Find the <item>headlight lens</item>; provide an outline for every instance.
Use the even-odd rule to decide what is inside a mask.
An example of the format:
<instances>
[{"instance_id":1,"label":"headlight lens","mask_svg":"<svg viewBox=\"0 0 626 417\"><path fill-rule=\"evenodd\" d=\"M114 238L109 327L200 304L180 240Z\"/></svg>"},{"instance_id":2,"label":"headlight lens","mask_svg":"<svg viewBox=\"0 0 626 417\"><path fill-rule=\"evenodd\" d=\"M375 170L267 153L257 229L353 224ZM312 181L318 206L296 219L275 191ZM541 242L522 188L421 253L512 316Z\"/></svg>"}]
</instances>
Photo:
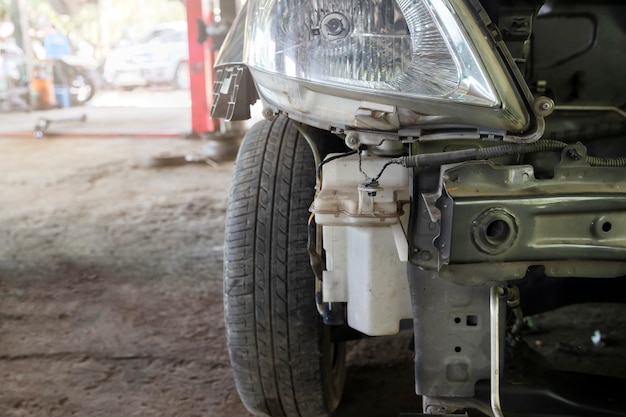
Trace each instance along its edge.
<instances>
[{"instance_id":1,"label":"headlight lens","mask_svg":"<svg viewBox=\"0 0 626 417\"><path fill-rule=\"evenodd\" d=\"M244 56L248 65L255 69L292 78L343 88L359 89L411 98L461 102L484 107L498 107L500 102L470 43L456 20L453 10L442 0L342 0L252 0L249 9L247 28L248 43Z\"/></svg>"}]
</instances>

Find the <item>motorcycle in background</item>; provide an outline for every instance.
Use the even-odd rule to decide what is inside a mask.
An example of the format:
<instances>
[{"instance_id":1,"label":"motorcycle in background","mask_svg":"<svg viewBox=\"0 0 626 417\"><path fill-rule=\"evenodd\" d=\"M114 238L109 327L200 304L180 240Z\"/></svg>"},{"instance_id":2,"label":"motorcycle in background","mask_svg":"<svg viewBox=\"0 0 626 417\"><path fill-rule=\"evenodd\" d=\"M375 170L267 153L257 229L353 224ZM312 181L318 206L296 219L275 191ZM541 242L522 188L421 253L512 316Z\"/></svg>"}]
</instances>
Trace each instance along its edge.
<instances>
[{"instance_id":1,"label":"motorcycle in background","mask_svg":"<svg viewBox=\"0 0 626 417\"><path fill-rule=\"evenodd\" d=\"M72 106L79 106L84 105L94 97L100 76L97 69L97 65L94 60L74 55L68 55L61 58L57 61L57 69L55 76L62 78L64 84L69 90L70 102Z\"/></svg>"},{"instance_id":2,"label":"motorcycle in background","mask_svg":"<svg viewBox=\"0 0 626 417\"><path fill-rule=\"evenodd\" d=\"M67 35L64 34L52 25L46 28L42 44L34 47L39 49L37 55L51 64L52 75L55 88L59 93L60 105L66 107L73 105L83 105L93 98L96 88L97 63L93 58L80 54L70 41Z\"/></svg>"}]
</instances>

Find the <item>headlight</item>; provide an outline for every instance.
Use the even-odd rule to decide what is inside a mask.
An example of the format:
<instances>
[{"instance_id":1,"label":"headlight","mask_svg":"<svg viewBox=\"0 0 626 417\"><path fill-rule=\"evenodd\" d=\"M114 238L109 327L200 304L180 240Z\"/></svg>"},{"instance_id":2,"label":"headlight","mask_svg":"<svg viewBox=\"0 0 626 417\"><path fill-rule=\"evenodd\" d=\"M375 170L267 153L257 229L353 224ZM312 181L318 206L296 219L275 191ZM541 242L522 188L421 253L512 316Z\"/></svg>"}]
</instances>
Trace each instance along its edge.
<instances>
[{"instance_id":1,"label":"headlight","mask_svg":"<svg viewBox=\"0 0 626 417\"><path fill-rule=\"evenodd\" d=\"M408 97L466 101L477 105L493 107L499 105L497 97L463 34L455 24L450 11L438 0L422 1L401 0L395 1L352 1L332 2L320 7L319 2L291 0L275 1L259 1L258 12L251 20L246 62L254 68L295 78L345 87L361 88Z\"/></svg>"},{"instance_id":2,"label":"headlight","mask_svg":"<svg viewBox=\"0 0 626 417\"><path fill-rule=\"evenodd\" d=\"M350 113L358 113L359 109L338 111L345 116L330 116L328 106L311 96L310 92L352 100L357 97L361 100L410 109L422 115L444 117L447 124L479 124L486 127L516 132L525 131L531 124L530 106L524 101L528 91L521 91L504 59L480 22L476 22L477 15L460 0L317 0L250 0L246 28L247 42L243 57L255 77L261 97L280 109L301 114L301 119L321 119L330 118L349 126L357 124ZM331 106L346 104L335 101ZM401 121L394 124L403 128Z\"/></svg>"}]
</instances>

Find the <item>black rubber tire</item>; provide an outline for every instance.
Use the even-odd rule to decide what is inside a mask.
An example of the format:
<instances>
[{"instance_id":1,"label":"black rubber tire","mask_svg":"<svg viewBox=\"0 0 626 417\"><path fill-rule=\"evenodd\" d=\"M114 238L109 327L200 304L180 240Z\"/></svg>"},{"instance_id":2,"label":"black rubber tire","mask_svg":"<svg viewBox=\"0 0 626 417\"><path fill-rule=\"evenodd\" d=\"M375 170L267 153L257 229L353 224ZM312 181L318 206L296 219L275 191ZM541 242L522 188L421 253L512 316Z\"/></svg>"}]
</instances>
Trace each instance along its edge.
<instances>
[{"instance_id":1,"label":"black rubber tire","mask_svg":"<svg viewBox=\"0 0 626 417\"><path fill-rule=\"evenodd\" d=\"M273 122L261 121L248 131L240 148L233 177L226 221L224 281L225 317L230 358L238 391L245 406L254 414L276 417L317 417L330 415L337 406L342 393L345 374L345 345L331 343L329 329L323 325L314 303L315 282L307 251L307 234L308 208L313 199L315 182L315 166L312 152L305 140L286 117L278 117Z\"/></svg>"}]
</instances>

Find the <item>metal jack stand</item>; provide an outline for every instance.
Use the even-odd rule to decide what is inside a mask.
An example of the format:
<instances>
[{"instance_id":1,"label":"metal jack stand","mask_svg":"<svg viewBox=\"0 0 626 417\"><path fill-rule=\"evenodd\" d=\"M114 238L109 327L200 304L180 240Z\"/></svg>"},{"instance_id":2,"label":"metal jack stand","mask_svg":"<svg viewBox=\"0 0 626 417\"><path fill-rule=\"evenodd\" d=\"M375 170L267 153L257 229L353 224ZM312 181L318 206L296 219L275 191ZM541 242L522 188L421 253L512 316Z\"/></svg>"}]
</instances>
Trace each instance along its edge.
<instances>
[{"instance_id":1,"label":"metal jack stand","mask_svg":"<svg viewBox=\"0 0 626 417\"><path fill-rule=\"evenodd\" d=\"M85 122L87 118L86 114L83 114L79 116L68 117L55 119L39 118L34 128L33 135L37 138L41 138L45 136L53 136L55 135L47 131L52 123L75 122Z\"/></svg>"}]
</instances>

